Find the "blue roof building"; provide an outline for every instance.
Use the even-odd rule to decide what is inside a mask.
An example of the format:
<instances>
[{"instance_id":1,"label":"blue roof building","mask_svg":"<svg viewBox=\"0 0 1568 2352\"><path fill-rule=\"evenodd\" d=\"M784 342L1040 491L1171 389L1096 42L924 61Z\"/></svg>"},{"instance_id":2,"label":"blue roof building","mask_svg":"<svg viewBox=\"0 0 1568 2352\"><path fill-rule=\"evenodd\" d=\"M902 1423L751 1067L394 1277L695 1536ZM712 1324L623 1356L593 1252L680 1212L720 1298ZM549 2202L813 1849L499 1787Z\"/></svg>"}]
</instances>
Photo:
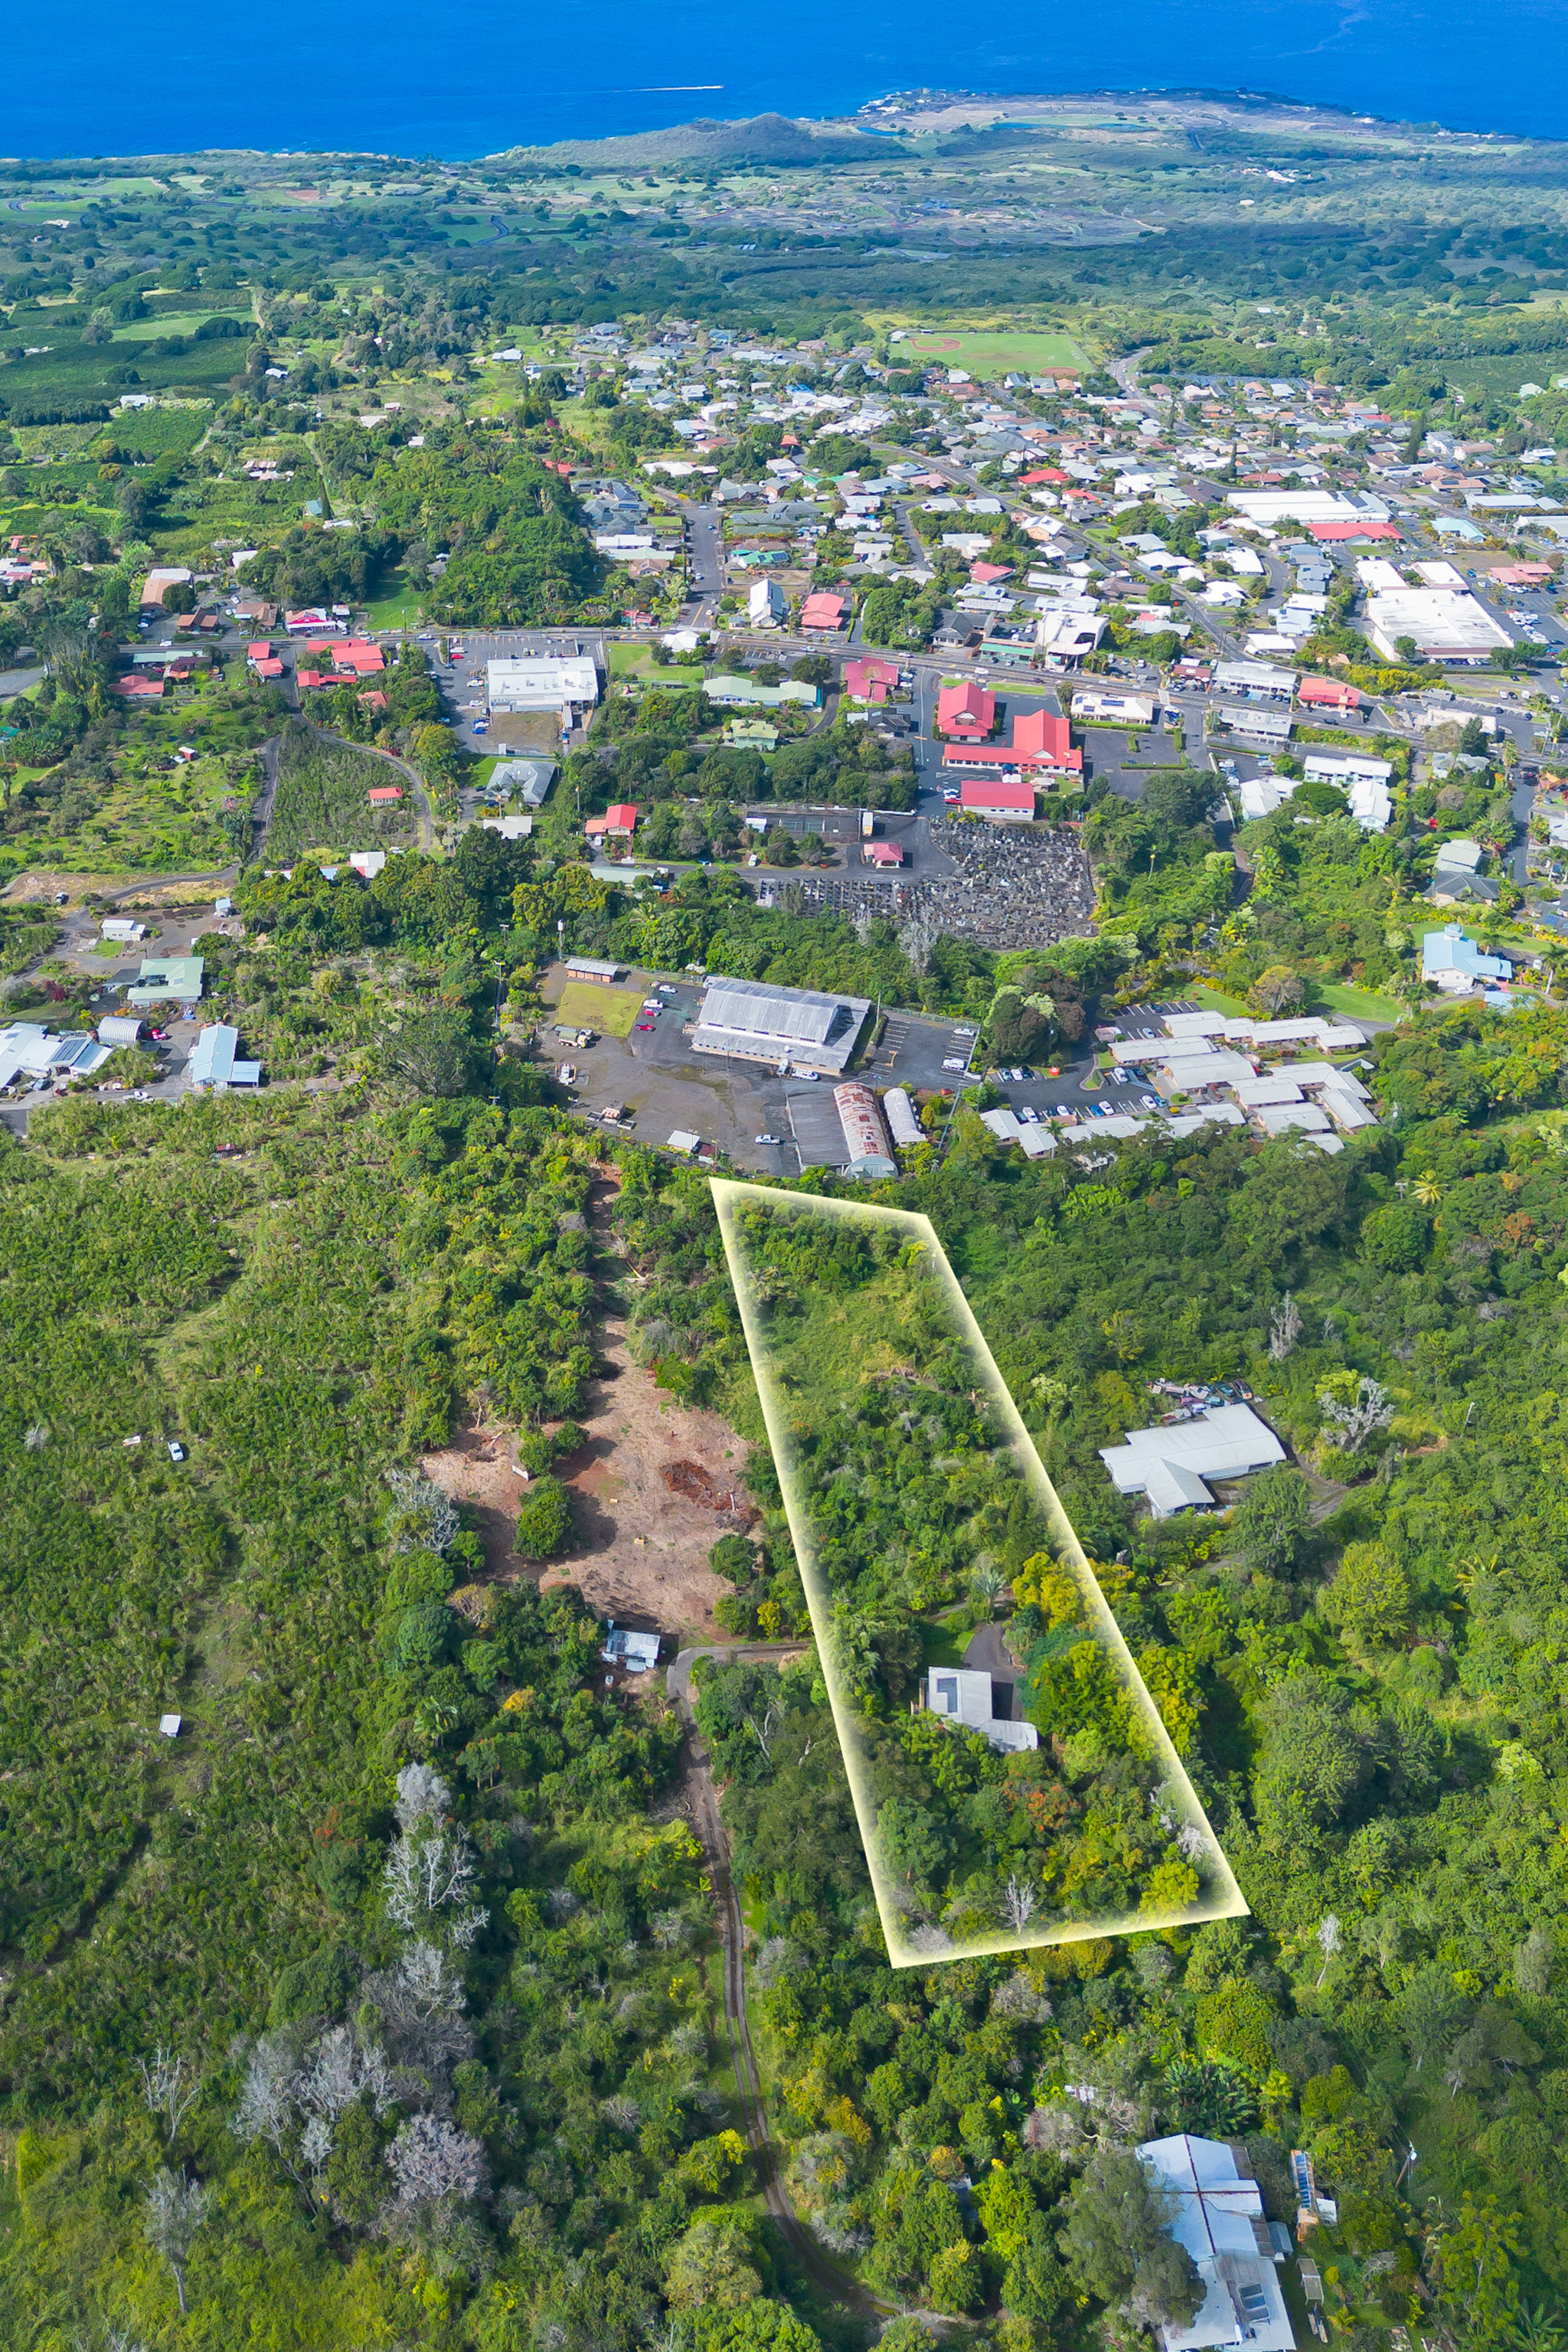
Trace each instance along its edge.
<instances>
[{"instance_id":1,"label":"blue roof building","mask_svg":"<svg viewBox=\"0 0 1568 2352\"><path fill-rule=\"evenodd\" d=\"M260 1083L261 1063L237 1059L239 1033L228 1024L211 1024L201 1029L190 1061L189 1075L191 1085L223 1089L230 1086L256 1087Z\"/></svg>"},{"instance_id":2,"label":"blue roof building","mask_svg":"<svg viewBox=\"0 0 1568 2352\"><path fill-rule=\"evenodd\" d=\"M1512 966L1502 958L1487 954L1456 924L1425 934L1422 946L1422 977L1447 993L1468 994L1486 982L1511 980Z\"/></svg>"}]
</instances>

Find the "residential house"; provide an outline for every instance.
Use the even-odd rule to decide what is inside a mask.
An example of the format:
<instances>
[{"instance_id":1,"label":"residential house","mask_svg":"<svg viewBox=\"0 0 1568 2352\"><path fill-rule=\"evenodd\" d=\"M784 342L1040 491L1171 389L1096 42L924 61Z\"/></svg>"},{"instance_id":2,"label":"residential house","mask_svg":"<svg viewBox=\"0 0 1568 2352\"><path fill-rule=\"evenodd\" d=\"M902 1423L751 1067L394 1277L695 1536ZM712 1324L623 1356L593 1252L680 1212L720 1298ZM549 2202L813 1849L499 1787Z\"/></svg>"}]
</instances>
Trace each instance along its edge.
<instances>
[{"instance_id":1,"label":"residential house","mask_svg":"<svg viewBox=\"0 0 1568 2352\"><path fill-rule=\"evenodd\" d=\"M1125 1433L1123 1445L1099 1449L1119 1493L1145 1495L1154 1517L1165 1517L1190 1507L1213 1509L1212 1482L1234 1480L1287 1460L1285 1446L1248 1406L1240 1403L1205 1409L1187 1419Z\"/></svg>"},{"instance_id":2,"label":"residential house","mask_svg":"<svg viewBox=\"0 0 1568 2352\"><path fill-rule=\"evenodd\" d=\"M1502 958L1484 952L1456 923L1424 935L1422 945L1422 977L1447 994L1466 995L1492 983L1512 980L1512 966Z\"/></svg>"},{"instance_id":3,"label":"residential house","mask_svg":"<svg viewBox=\"0 0 1568 2352\"><path fill-rule=\"evenodd\" d=\"M1244 2155L1226 2143L1181 2134L1142 2144L1136 2150L1152 2182L1164 2192L1170 2234L1191 2255L1205 2294L1199 2310L1185 2326L1167 2322L1154 2329L1162 2352L1212 2352L1212 2347L1236 2347L1246 2352L1294 2352L1295 2339L1278 2273L1291 2246L1286 2227L1266 2221L1261 2194Z\"/></svg>"},{"instance_id":4,"label":"residential house","mask_svg":"<svg viewBox=\"0 0 1568 2352\"><path fill-rule=\"evenodd\" d=\"M996 1712L998 1701L1010 1709L1013 1693L1006 1685L995 1685L989 1672L963 1668L947 1669L937 1667L928 1672L924 1694L926 1708L961 1730L978 1731L993 1748L1006 1751L1035 1750L1038 1746L1038 1731L1033 1724Z\"/></svg>"}]
</instances>

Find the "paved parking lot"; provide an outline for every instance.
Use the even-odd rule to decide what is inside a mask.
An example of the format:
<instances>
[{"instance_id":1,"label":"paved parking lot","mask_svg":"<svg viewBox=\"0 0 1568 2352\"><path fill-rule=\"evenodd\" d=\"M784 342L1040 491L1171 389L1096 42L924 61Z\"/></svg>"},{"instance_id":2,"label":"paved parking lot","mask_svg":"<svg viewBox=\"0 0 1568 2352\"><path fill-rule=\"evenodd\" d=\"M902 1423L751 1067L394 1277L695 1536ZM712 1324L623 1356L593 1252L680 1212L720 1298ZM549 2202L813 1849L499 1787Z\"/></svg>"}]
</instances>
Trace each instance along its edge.
<instances>
[{"instance_id":1,"label":"paved parking lot","mask_svg":"<svg viewBox=\"0 0 1568 2352\"><path fill-rule=\"evenodd\" d=\"M602 630L421 631L420 641L426 646L452 724L465 749L480 757L507 749L489 740L486 721L488 663L492 659L533 655L572 656L591 654L604 671L606 658ZM550 713L542 713L541 741L531 749L542 756L563 749ZM443 638L454 656L460 647L462 657L442 667L437 646ZM485 731L474 734L476 720Z\"/></svg>"}]
</instances>

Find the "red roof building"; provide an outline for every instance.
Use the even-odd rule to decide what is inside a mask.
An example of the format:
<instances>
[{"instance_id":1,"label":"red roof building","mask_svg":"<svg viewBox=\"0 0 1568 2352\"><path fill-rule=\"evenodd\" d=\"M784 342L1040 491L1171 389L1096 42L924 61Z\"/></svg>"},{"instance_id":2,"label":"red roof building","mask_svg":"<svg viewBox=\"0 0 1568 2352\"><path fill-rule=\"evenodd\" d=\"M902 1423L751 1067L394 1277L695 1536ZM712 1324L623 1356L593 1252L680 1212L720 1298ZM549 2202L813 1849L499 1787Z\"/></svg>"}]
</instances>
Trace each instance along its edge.
<instances>
[{"instance_id":1,"label":"red roof building","mask_svg":"<svg viewBox=\"0 0 1568 2352\"><path fill-rule=\"evenodd\" d=\"M1017 716L1013 726L1013 747L1022 765L1043 765L1059 772L1081 773L1082 752L1072 746L1069 720L1044 709Z\"/></svg>"},{"instance_id":2,"label":"red roof building","mask_svg":"<svg viewBox=\"0 0 1568 2352\"><path fill-rule=\"evenodd\" d=\"M1045 467L1034 468L1016 477L1016 487L1029 488L1048 485L1059 487L1067 485L1071 478L1061 468Z\"/></svg>"},{"instance_id":3,"label":"red roof building","mask_svg":"<svg viewBox=\"0 0 1568 2352\"><path fill-rule=\"evenodd\" d=\"M384 693L378 689L372 689L359 694L356 699L360 707L373 713L385 713L390 707Z\"/></svg>"},{"instance_id":4,"label":"red roof building","mask_svg":"<svg viewBox=\"0 0 1568 2352\"><path fill-rule=\"evenodd\" d=\"M269 641L263 639L248 644L247 649L247 659L253 665L271 658L272 650Z\"/></svg>"},{"instance_id":5,"label":"red roof building","mask_svg":"<svg viewBox=\"0 0 1568 2352\"><path fill-rule=\"evenodd\" d=\"M385 667L384 656L380 646L366 640L349 640L333 649L334 665L340 670L346 670L359 676L382 674Z\"/></svg>"},{"instance_id":6,"label":"red roof building","mask_svg":"<svg viewBox=\"0 0 1568 2352\"><path fill-rule=\"evenodd\" d=\"M1308 522L1307 528L1313 540L1321 542L1354 541L1359 540L1398 541L1401 534L1392 522L1382 520L1322 520Z\"/></svg>"},{"instance_id":7,"label":"red roof building","mask_svg":"<svg viewBox=\"0 0 1568 2352\"><path fill-rule=\"evenodd\" d=\"M1307 676L1300 681L1297 690L1298 700L1305 707L1326 709L1345 712L1358 710L1362 705L1362 696L1354 687L1342 680Z\"/></svg>"},{"instance_id":8,"label":"red roof building","mask_svg":"<svg viewBox=\"0 0 1568 2352\"><path fill-rule=\"evenodd\" d=\"M115 681L115 691L128 698L151 699L162 699L164 692L164 681L163 677L133 674L121 677Z\"/></svg>"},{"instance_id":9,"label":"red roof building","mask_svg":"<svg viewBox=\"0 0 1568 2352\"><path fill-rule=\"evenodd\" d=\"M848 614L847 600L841 595L830 592L816 591L807 595L802 607L801 626L808 630L837 630L844 625Z\"/></svg>"},{"instance_id":10,"label":"red roof building","mask_svg":"<svg viewBox=\"0 0 1568 2352\"><path fill-rule=\"evenodd\" d=\"M995 719L995 697L990 690L972 682L943 687L939 693L936 724L939 733L949 736L980 738L990 734Z\"/></svg>"},{"instance_id":11,"label":"red roof building","mask_svg":"<svg viewBox=\"0 0 1568 2352\"><path fill-rule=\"evenodd\" d=\"M960 803L964 811L998 822L1031 822L1035 813L1035 788L1028 782L1010 782L997 777L963 784Z\"/></svg>"},{"instance_id":12,"label":"red roof building","mask_svg":"<svg viewBox=\"0 0 1568 2352\"><path fill-rule=\"evenodd\" d=\"M900 867L903 863L903 851L899 845L887 841L867 843L862 849L863 862L873 866L890 869Z\"/></svg>"},{"instance_id":13,"label":"red roof building","mask_svg":"<svg viewBox=\"0 0 1568 2352\"><path fill-rule=\"evenodd\" d=\"M971 569L971 580L977 585L994 584L1013 576L1013 567L984 562L975 562Z\"/></svg>"},{"instance_id":14,"label":"red roof building","mask_svg":"<svg viewBox=\"0 0 1568 2352\"><path fill-rule=\"evenodd\" d=\"M266 679L280 678L284 674L284 666L280 659L274 657L256 660L252 665L256 677Z\"/></svg>"},{"instance_id":15,"label":"red roof building","mask_svg":"<svg viewBox=\"0 0 1568 2352\"><path fill-rule=\"evenodd\" d=\"M844 693L856 699L883 701L899 682L897 663L871 656L847 664L843 673L842 688Z\"/></svg>"},{"instance_id":16,"label":"red roof building","mask_svg":"<svg viewBox=\"0 0 1568 2352\"><path fill-rule=\"evenodd\" d=\"M367 795L368 802L373 805L395 803L403 798L403 788L399 786L371 787Z\"/></svg>"},{"instance_id":17,"label":"red roof building","mask_svg":"<svg viewBox=\"0 0 1568 2352\"><path fill-rule=\"evenodd\" d=\"M297 670L296 675L297 685L301 691L319 689L334 682L329 674L312 668Z\"/></svg>"}]
</instances>

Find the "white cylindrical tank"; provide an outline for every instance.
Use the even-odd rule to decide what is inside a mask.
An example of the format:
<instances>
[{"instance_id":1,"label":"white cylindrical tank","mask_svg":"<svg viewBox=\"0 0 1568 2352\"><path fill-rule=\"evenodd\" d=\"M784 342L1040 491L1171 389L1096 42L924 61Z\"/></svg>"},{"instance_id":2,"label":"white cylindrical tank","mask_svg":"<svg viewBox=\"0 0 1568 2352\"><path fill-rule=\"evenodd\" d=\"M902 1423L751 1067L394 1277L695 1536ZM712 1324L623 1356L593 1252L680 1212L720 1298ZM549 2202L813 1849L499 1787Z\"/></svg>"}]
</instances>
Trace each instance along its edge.
<instances>
[{"instance_id":1,"label":"white cylindrical tank","mask_svg":"<svg viewBox=\"0 0 1568 2352\"><path fill-rule=\"evenodd\" d=\"M882 1106L894 1144L901 1148L910 1148L925 1140L911 1098L905 1089L897 1087L889 1090L882 1098Z\"/></svg>"}]
</instances>

